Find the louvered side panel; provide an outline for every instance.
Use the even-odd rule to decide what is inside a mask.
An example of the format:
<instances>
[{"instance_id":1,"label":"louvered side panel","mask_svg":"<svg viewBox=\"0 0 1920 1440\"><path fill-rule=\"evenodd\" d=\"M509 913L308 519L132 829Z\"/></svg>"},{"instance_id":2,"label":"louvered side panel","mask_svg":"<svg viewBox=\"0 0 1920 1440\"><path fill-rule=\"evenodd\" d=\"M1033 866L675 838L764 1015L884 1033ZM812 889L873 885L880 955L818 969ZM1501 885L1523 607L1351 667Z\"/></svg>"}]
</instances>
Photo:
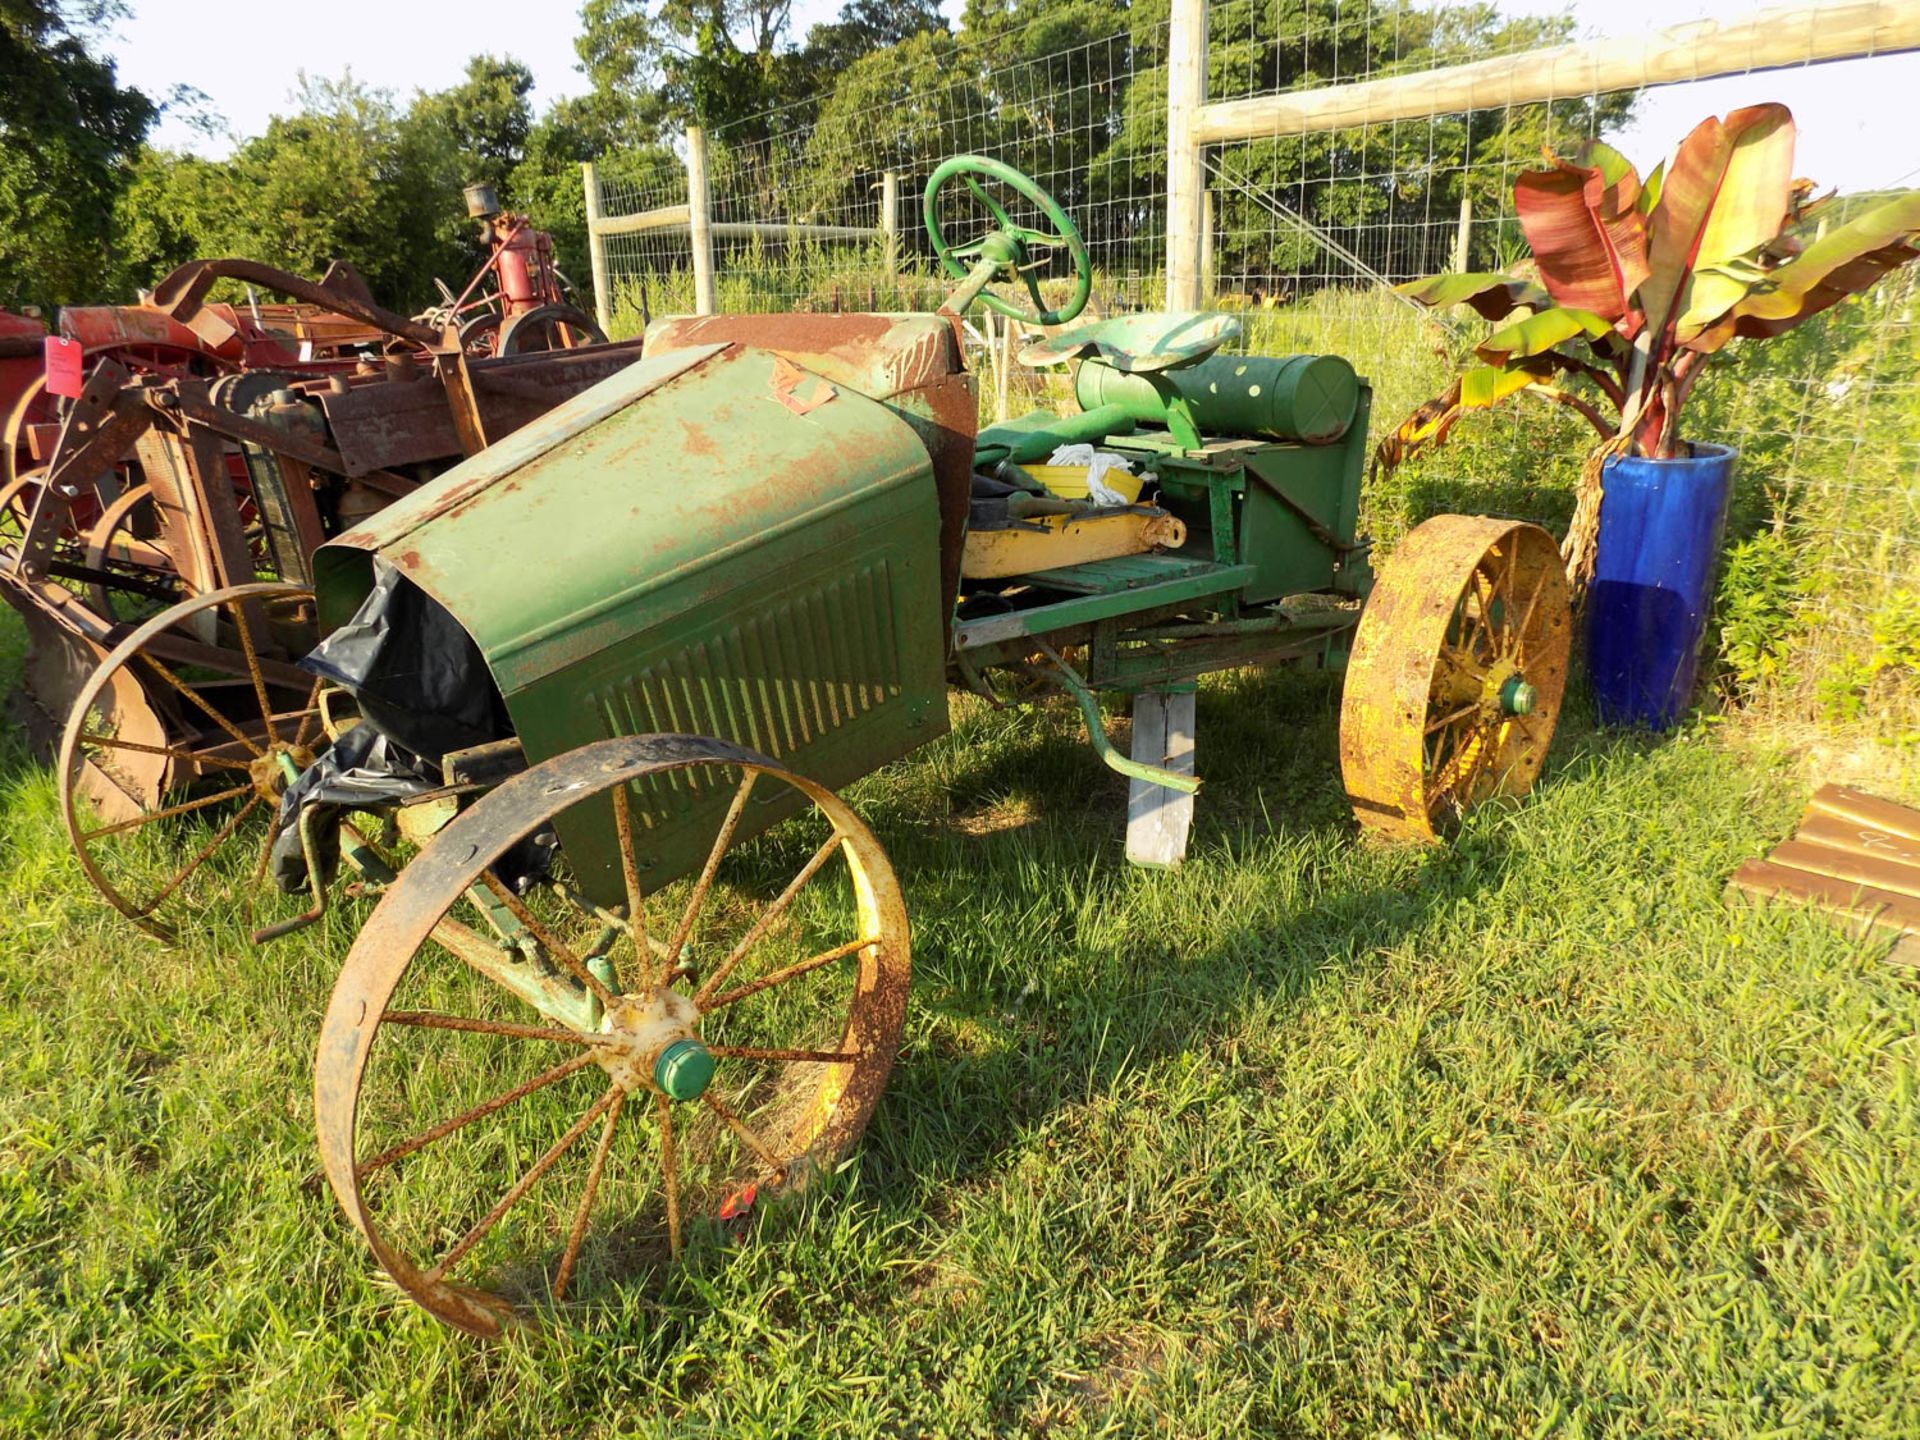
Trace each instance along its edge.
<instances>
[{"instance_id":1,"label":"louvered side panel","mask_svg":"<svg viewBox=\"0 0 1920 1440\"><path fill-rule=\"evenodd\" d=\"M755 614L720 619L679 648L605 682L589 697L604 735L679 732L726 738L809 774L808 756L826 742L903 699L903 668L892 568L884 556L791 592ZM694 771L651 777L637 785L635 815L650 828L685 818L711 799L717 777Z\"/></svg>"}]
</instances>

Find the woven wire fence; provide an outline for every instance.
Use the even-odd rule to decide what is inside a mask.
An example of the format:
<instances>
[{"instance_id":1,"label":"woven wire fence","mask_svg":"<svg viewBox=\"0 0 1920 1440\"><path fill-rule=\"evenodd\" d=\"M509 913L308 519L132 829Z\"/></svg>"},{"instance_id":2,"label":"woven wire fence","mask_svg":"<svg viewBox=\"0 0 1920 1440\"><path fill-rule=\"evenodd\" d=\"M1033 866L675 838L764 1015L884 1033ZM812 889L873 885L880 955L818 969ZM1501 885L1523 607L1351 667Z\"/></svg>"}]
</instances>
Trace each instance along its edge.
<instances>
[{"instance_id":1,"label":"woven wire fence","mask_svg":"<svg viewBox=\"0 0 1920 1440\"><path fill-rule=\"evenodd\" d=\"M969 45L927 36L854 67L835 91L711 131L707 140L714 248L715 308L721 313L933 310L954 282L939 268L923 220L924 187L938 163L955 154L978 154L1012 164L1058 201L1085 239L1096 274L1089 310L1096 315L1158 307L1165 289L1165 75L1166 25L1162 22L1062 44L1030 27L1014 37ZM635 330L646 319L695 309L688 229L678 225L606 239L617 332ZM984 417L1031 407L1049 381L1007 363L1012 328L982 306L969 316L968 334L982 378ZM630 215L687 203L685 176L663 175L648 184L604 182L602 203L608 216ZM990 220L959 180L943 188L939 214L950 242L972 239ZM1039 283L1048 305L1059 305L1072 289L1066 265L1058 264ZM1015 222L1051 231L1053 225L1036 207L1017 199L1007 206Z\"/></svg>"},{"instance_id":2,"label":"woven wire fence","mask_svg":"<svg viewBox=\"0 0 1920 1440\"><path fill-rule=\"evenodd\" d=\"M1468 311L1427 313L1392 292L1396 283L1451 270L1511 272L1529 261L1511 199L1514 177L1593 138L1619 144L1645 175L1697 120L1772 99L1796 103L1800 123L1840 128L1849 84L1920 83L1920 61L1901 54L1822 66L1822 94L1792 68L1616 93L1590 93L1301 135L1275 135L1208 147L1205 164L1211 234L1203 281L1214 305L1242 312L1250 351L1324 350L1345 355L1374 382L1376 435L1443 390L1492 327ZM1685 415L1684 434L1740 449L1718 624L1729 685L1790 695L1806 713L1853 719L1879 705L1896 711L1914 739L1920 633L1920 288L1909 269L1770 342L1734 341L1708 368ZM1210 16L1210 100L1236 99L1405 74L1569 40L1564 21L1526 17L1491 22L1463 9L1343 4L1265 26L1247 6L1217 5ZM1369 483L1368 523L1383 540L1442 509L1514 514L1564 534L1582 461L1598 437L1571 411L1525 396L1463 420L1448 445ZM1902 145L1824 212L1823 228L1914 182L1917 156ZM1662 126L1654 153L1637 153L1635 120L1656 106Z\"/></svg>"},{"instance_id":3,"label":"woven wire fence","mask_svg":"<svg viewBox=\"0 0 1920 1440\"><path fill-rule=\"evenodd\" d=\"M1167 24L1157 17L1109 35L1064 43L1042 23L982 45L929 36L855 66L831 93L712 132L709 143L719 312L932 309L947 288L921 224L921 189L940 159L965 152L999 157L1036 179L1079 224L1094 262L1093 315L1157 308L1164 302ZM1617 142L1657 93L1661 115L1684 117L1656 141L1664 153L1699 118L1792 93L1791 69L1662 87L1658 92L1589 93L1307 134L1277 134L1209 146L1200 274L1209 305L1239 316L1248 353L1341 353L1372 381L1377 435L1443 389L1490 327L1469 312L1425 313L1392 291L1396 283L1452 269L1508 270L1528 260L1511 202L1514 177L1595 137ZM1920 667L1920 333L1915 276L1903 271L1781 339L1732 343L1696 389L1685 430L1741 449L1729 539L1736 571L1757 545L1787 558L1758 568L1766 592L1742 598L1764 635L1747 645L1734 683L1787 689L1826 714L1858 713ZM1208 40L1209 101L1231 100L1404 75L1576 39L1566 17L1502 17L1488 7L1335 2L1282 8L1232 0L1211 6ZM1369 482L1365 519L1384 545L1426 515L1448 510L1513 515L1565 532L1580 464L1596 437L1572 412L1524 397L1462 422L1448 446ZM608 237L608 265L622 328L695 307L685 227ZM1071 399L1063 380L1010 364L1019 332L976 306L969 322L985 420ZM686 202L685 176L664 168L650 181L605 184L604 213L624 215ZM1889 151L1885 177L1829 207L1831 224L1881 190L1912 183L1913 157ZM1910 75L1920 84L1920 56L1844 61L1826 71ZM1643 173L1664 157L1626 149ZM1042 286L1050 301L1067 287L1059 275ZM881 208L890 192L898 205L890 227Z\"/></svg>"}]
</instances>

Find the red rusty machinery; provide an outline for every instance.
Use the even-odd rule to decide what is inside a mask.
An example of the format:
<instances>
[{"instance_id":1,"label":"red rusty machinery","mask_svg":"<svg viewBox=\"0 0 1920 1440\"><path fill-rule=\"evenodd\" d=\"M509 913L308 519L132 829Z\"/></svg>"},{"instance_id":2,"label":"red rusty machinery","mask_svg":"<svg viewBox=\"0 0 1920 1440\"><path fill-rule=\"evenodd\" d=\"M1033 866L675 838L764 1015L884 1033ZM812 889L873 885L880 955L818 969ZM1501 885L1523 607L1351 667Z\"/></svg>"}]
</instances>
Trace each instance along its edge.
<instances>
[{"instance_id":1,"label":"red rusty machinery","mask_svg":"<svg viewBox=\"0 0 1920 1440\"><path fill-rule=\"evenodd\" d=\"M26 720L47 735L58 730L104 657L161 607L269 578L294 588L307 583L312 550L447 468L634 361L640 345L527 344L507 354L476 353L457 327L407 317L378 306L352 267L336 264L317 282L244 259L197 260L169 274L135 306L66 308L52 337L31 317L6 317L0 328L0 414L0 590L27 622ZM148 656L92 704L131 746L114 775L90 770L86 788L105 813L150 809L175 781L215 710L161 682ZM255 645L243 647L223 615L210 612L194 673L242 678L312 615L266 617L255 605ZM512 313L487 346L504 349L515 321L540 322L538 305ZM208 293L222 280L247 287L243 304L212 302Z\"/></svg>"},{"instance_id":2,"label":"red rusty machinery","mask_svg":"<svg viewBox=\"0 0 1920 1440\"><path fill-rule=\"evenodd\" d=\"M488 256L458 296L442 285L442 304L420 317L440 329L455 327L469 350L487 354L504 355L605 343L605 335L591 317L568 300L568 285L556 263L550 233L534 228L528 216L503 210L493 186L479 182L464 190L469 216L480 222L480 241Z\"/></svg>"}]
</instances>

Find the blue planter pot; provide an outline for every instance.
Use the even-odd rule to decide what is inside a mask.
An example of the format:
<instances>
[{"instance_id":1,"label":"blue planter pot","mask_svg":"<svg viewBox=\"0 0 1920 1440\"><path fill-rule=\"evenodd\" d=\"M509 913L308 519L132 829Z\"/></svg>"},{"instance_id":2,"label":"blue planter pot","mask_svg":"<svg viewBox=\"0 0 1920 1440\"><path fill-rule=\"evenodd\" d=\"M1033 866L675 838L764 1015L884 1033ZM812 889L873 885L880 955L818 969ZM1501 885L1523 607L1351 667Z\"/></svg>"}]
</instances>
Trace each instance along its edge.
<instances>
[{"instance_id":1,"label":"blue planter pot","mask_svg":"<svg viewBox=\"0 0 1920 1440\"><path fill-rule=\"evenodd\" d=\"M1606 464L1594 575L1587 601L1589 667L1598 712L1603 723L1666 729L1685 711L1693 693L1737 452L1726 446L1696 444L1690 457L1664 460L1620 456Z\"/></svg>"}]
</instances>

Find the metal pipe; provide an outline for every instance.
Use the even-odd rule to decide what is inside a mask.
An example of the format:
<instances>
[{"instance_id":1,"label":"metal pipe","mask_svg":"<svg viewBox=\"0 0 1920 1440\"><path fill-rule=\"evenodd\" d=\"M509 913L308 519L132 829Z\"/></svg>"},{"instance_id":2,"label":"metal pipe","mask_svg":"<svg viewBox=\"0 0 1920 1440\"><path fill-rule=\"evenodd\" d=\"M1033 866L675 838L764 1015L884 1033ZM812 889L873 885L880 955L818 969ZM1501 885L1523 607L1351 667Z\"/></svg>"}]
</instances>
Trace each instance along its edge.
<instances>
[{"instance_id":1,"label":"metal pipe","mask_svg":"<svg viewBox=\"0 0 1920 1440\"><path fill-rule=\"evenodd\" d=\"M1201 786L1200 778L1134 760L1116 750L1106 735L1096 697L1077 673L1043 640L1039 645L1052 663L1047 667L1029 667L1033 673L1067 691L1079 704L1088 729L1090 743L1103 763L1122 775L1189 794L1196 794Z\"/></svg>"}]
</instances>

